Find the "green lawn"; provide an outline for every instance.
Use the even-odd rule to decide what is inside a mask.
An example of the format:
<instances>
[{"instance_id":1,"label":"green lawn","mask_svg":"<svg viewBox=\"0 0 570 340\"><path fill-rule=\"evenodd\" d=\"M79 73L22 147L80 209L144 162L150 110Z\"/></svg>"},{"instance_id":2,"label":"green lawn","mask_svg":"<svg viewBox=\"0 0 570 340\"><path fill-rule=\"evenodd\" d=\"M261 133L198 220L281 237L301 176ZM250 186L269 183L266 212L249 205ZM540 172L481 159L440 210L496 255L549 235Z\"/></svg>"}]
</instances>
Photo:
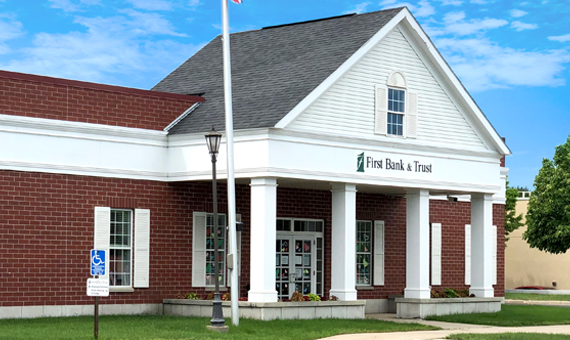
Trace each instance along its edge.
<instances>
[{"instance_id":1,"label":"green lawn","mask_svg":"<svg viewBox=\"0 0 570 340\"><path fill-rule=\"evenodd\" d=\"M174 317L168 316L102 316L100 320L99 333L99 339L103 340L110 339L132 340L139 339L160 340L173 339L239 339L247 340L266 339L316 339L340 334L382 332L392 332L436 329L438 328L416 324L403 324L373 320L318 319L314 320L277 321L261 321L245 319L240 319L240 327L233 327L230 320L226 318L226 324L231 326L228 334L220 334L207 330L206 327L209 323L209 318ZM17 319L0 320L0 340L16 340L20 339L33 340L93 339L93 317L71 317L63 318Z\"/></svg>"},{"instance_id":2,"label":"green lawn","mask_svg":"<svg viewBox=\"0 0 570 340\"><path fill-rule=\"evenodd\" d=\"M429 320L433 320L472 324L480 324L500 326L530 326L547 325L570 324L570 308L550 306L522 305L503 305L501 311L496 313L464 314L458 314L443 316L428 317Z\"/></svg>"},{"instance_id":3,"label":"green lawn","mask_svg":"<svg viewBox=\"0 0 570 340\"><path fill-rule=\"evenodd\" d=\"M554 295L536 294L514 293L505 293L505 299L524 300L550 301L570 301L570 295Z\"/></svg>"},{"instance_id":4,"label":"green lawn","mask_svg":"<svg viewBox=\"0 0 570 340\"><path fill-rule=\"evenodd\" d=\"M446 339L465 340L570 340L570 335L552 334L526 333L501 333L499 334L454 334L447 337Z\"/></svg>"}]
</instances>

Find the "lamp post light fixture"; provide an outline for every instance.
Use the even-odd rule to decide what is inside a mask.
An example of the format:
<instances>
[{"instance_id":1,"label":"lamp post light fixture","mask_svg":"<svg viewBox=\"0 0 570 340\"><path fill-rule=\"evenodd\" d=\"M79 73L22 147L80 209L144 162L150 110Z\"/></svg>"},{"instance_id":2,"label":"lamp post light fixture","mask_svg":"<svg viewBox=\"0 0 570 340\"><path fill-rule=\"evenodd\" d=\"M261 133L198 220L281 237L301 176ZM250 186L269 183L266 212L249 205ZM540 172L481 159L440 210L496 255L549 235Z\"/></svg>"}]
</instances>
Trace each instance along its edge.
<instances>
[{"instance_id":1,"label":"lamp post light fixture","mask_svg":"<svg viewBox=\"0 0 570 340\"><path fill-rule=\"evenodd\" d=\"M220 332L228 332L229 327L225 325L225 321L223 317L222 306L222 302L220 298L219 285L219 277L220 273L219 266L219 252L218 250L219 246L218 239L219 231L218 212L217 191L216 168L216 163L222 137L222 133L216 132L212 126L212 131L211 131L205 135L207 146L211 157L212 167L212 184L213 198L214 242L214 272L215 292L213 304L212 317L210 325L206 328Z\"/></svg>"}]
</instances>

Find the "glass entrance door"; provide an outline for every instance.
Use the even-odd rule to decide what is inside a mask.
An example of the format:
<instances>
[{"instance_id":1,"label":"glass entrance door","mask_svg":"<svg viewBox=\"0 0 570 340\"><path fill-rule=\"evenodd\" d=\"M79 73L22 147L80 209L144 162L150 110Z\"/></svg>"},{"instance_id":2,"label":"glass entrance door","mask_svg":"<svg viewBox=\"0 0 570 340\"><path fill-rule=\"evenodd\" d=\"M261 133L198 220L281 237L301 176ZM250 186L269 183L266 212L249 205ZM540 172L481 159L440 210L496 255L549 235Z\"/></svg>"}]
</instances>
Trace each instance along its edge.
<instances>
[{"instance_id":1,"label":"glass entrance door","mask_svg":"<svg viewBox=\"0 0 570 340\"><path fill-rule=\"evenodd\" d=\"M289 299L296 290L304 295L316 293L315 281L316 247L316 237L312 235L306 236L277 236L276 259L276 288L279 300Z\"/></svg>"}]
</instances>

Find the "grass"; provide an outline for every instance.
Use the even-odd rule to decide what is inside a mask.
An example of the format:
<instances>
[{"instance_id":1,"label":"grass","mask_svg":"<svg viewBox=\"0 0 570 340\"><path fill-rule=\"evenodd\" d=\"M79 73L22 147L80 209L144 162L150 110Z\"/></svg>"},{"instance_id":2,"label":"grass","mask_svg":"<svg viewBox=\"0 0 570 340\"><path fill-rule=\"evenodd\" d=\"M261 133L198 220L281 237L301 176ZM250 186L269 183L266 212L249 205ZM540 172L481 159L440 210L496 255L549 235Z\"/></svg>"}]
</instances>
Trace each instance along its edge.
<instances>
[{"instance_id":1,"label":"grass","mask_svg":"<svg viewBox=\"0 0 570 340\"><path fill-rule=\"evenodd\" d=\"M570 335L554 334L525 333L511 333L489 334L471 334L467 333L465 334L454 334L447 337L446 339L465 340L570 340Z\"/></svg>"},{"instance_id":2,"label":"grass","mask_svg":"<svg viewBox=\"0 0 570 340\"><path fill-rule=\"evenodd\" d=\"M498 326L506 326L510 327L523 326L555 325L562 324L570 324L570 308L549 306L525 305L503 305L501 311L496 313L462 314L458 314L443 316L435 316L427 318L430 320L474 324L480 324Z\"/></svg>"},{"instance_id":3,"label":"grass","mask_svg":"<svg viewBox=\"0 0 570 340\"><path fill-rule=\"evenodd\" d=\"M318 319L314 320L286 320L264 321L241 319L239 328L232 326L230 320L226 318L226 325L230 326L229 332L225 334L216 333L206 329L210 318L175 317L169 316L101 316L99 324L99 339L103 340L114 339L131 340L202 339L234 339L238 340L277 339L293 339L304 340L317 339L341 334L360 333L398 332L420 330L431 330L439 328L417 324L403 324L373 320ZM65 317L58 318L20 319L0 320L0 340L36 339L47 340L93 340L93 317Z\"/></svg>"},{"instance_id":4,"label":"grass","mask_svg":"<svg viewBox=\"0 0 570 340\"><path fill-rule=\"evenodd\" d=\"M526 300L547 301L570 301L570 295L553 295L537 294L515 293L505 293L505 299L522 300Z\"/></svg>"}]
</instances>

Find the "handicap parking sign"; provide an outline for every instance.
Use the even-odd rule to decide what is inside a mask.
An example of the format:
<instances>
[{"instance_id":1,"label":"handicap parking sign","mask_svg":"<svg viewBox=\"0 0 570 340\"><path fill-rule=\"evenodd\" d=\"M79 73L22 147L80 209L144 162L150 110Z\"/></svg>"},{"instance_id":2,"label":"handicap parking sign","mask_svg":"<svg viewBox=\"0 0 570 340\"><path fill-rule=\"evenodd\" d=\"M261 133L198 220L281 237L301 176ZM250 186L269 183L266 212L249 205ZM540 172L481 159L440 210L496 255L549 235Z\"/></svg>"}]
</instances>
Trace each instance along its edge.
<instances>
[{"instance_id":1,"label":"handicap parking sign","mask_svg":"<svg viewBox=\"0 0 570 340\"><path fill-rule=\"evenodd\" d=\"M96 275L105 275L106 269L105 263L106 261L105 250L91 250L91 275L95 276Z\"/></svg>"}]
</instances>

